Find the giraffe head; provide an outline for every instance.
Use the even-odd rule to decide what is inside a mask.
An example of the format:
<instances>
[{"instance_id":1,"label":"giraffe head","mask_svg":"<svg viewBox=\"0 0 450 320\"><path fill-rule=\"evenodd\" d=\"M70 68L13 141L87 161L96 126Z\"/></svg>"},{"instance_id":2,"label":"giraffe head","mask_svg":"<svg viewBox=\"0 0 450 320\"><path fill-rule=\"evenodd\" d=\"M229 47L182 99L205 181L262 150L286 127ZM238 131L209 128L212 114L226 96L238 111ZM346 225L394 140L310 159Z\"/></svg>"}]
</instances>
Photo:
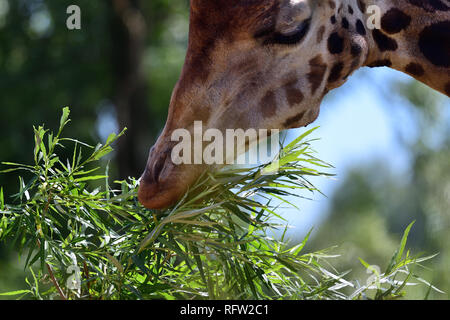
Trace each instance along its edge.
<instances>
[{"instance_id":1,"label":"giraffe head","mask_svg":"<svg viewBox=\"0 0 450 320\"><path fill-rule=\"evenodd\" d=\"M146 168L141 178L138 196L141 203L148 208L164 208L177 201L187 189L209 166L198 164L175 164L172 160L174 145L172 134L178 129L182 128L190 132L195 141L194 122L201 121L204 130L215 129L222 133L229 129L284 129L306 126L317 118L321 101L327 92L343 84L353 71L362 66L388 66L407 73L450 97L450 80L448 76L450 64L450 6L440 0L432 1L406 0L377 0L375 6L363 0L191 0L189 43L184 67L171 99L168 118L163 132L150 152ZM371 7L377 7L380 13L379 28L368 30L368 12Z\"/></svg>"},{"instance_id":2,"label":"giraffe head","mask_svg":"<svg viewBox=\"0 0 450 320\"><path fill-rule=\"evenodd\" d=\"M191 0L189 42L185 63L179 80L172 94L167 122L162 133L150 152L146 168L140 182L139 201L148 208L164 208L177 201L187 189L209 166L197 164L187 164L175 165L171 159L171 154L174 144L172 134L176 129L183 128L193 133L193 121L202 121L204 129L214 128L223 132L227 129L284 129L305 126L317 119L321 100L328 91L340 85L351 72L361 65L365 49L364 38L355 31L350 41L344 43L342 36L333 30L339 27L329 19L338 10L334 1L298 0L249 0L243 1L215 0Z\"/></svg>"}]
</instances>

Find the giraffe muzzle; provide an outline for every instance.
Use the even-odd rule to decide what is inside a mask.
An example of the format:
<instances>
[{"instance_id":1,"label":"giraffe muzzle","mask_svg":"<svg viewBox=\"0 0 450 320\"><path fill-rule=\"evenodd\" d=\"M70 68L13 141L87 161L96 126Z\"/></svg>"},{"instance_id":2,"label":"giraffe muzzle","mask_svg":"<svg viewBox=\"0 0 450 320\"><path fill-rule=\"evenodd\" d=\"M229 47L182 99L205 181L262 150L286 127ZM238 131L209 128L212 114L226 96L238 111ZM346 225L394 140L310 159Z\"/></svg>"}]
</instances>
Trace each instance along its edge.
<instances>
[{"instance_id":1,"label":"giraffe muzzle","mask_svg":"<svg viewBox=\"0 0 450 320\"><path fill-rule=\"evenodd\" d=\"M186 164L177 165L173 163L171 158L172 146L166 147L160 152L156 146L151 150L145 170L141 177L138 193L138 200L143 206L149 209L165 209L176 203L184 194L192 183L200 176L202 167L197 165L184 165Z\"/></svg>"}]
</instances>

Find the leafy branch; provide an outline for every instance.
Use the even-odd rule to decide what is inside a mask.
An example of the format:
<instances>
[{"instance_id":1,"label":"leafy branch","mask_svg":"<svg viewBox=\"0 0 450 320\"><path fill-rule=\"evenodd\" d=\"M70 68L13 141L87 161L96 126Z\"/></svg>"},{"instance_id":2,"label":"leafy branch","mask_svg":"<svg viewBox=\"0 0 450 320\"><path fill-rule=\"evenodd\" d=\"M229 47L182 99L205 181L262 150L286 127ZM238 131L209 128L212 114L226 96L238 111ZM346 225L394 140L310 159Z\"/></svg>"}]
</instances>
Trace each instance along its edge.
<instances>
[{"instance_id":1,"label":"leafy branch","mask_svg":"<svg viewBox=\"0 0 450 320\"><path fill-rule=\"evenodd\" d=\"M19 177L19 192L13 196L13 204L6 204L3 189L0 189L0 240L16 248L25 258L25 268L31 271L33 279L27 282L31 289L9 292L1 295L43 299L315 299L349 299L364 298L374 286L357 287L356 282L344 279L347 274L336 271L329 261L336 257L330 249L317 252L304 251L310 234L298 245L290 246L284 235L287 226L273 220L283 221L274 198L288 205L287 196L298 196L297 190L318 191L309 181L310 177L332 175L322 171L332 167L316 157L310 147L312 140L308 140L311 130L281 149L278 159L279 170L267 175L273 168L271 163L249 168L229 168L213 173L205 173L173 208L156 212L145 209L136 200L138 180L131 178L111 185L102 161L112 150L113 143L125 133L111 134L105 143L93 147L74 139L62 137L63 129L69 122L70 109L64 108L57 134L51 133L42 126L34 129L34 164L3 163L7 168L0 173L25 172L30 178ZM395 281L395 275L402 273L412 277L409 267L430 258L412 259L409 252L402 258L406 242L407 232L395 259L386 272L379 276L379 283L390 283L387 290L378 286L375 298L386 299L399 297L408 283ZM73 145L72 159L62 160L58 150ZM281 240L272 236L275 230L282 234Z\"/></svg>"}]
</instances>

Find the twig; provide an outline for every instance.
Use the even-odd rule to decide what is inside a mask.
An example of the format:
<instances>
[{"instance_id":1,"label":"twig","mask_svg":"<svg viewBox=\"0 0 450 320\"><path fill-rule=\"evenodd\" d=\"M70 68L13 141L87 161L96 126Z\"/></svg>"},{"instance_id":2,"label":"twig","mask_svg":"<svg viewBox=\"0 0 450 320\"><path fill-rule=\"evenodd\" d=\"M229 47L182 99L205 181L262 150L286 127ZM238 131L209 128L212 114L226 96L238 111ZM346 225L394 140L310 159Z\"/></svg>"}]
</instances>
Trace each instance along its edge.
<instances>
[{"instance_id":1,"label":"twig","mask_svg":"<svg viewBox=\"0 0 450 320\"><path fill-rule=\"evenodd\" d=\"M54 276L52 269L48 263L46 265L52 282L55 287L57 290L60 296L63 300L67 300L67 299L58 283Z\"/></svg>"},{"instance_id":2,"label":"twig","mask_svg":"<svg viewBox=\"0 0 450 320\"><path fill-rule=\"evenodd\" d=\"M63 300L67 300L67 299L53 274L53 270L52 269L48 263L46 263L47 268L52 282L56 289L57 289L60 296ZM37 239L37 244L39 248L41 247L41 243L39 239Z\"/></svg>"},{"instance_id":3,"label":"twig","mask_svg":"<svg viewBox=\"0 0 450 320\"><path fill-rule=\"evenodd\" d=\"M89 301L90 300L92 299L90 292L91 286L89 278L89 271L86 263L85 261L83 262L84 274L86 278L88 290Z\"/></svg>"}]
</instances>

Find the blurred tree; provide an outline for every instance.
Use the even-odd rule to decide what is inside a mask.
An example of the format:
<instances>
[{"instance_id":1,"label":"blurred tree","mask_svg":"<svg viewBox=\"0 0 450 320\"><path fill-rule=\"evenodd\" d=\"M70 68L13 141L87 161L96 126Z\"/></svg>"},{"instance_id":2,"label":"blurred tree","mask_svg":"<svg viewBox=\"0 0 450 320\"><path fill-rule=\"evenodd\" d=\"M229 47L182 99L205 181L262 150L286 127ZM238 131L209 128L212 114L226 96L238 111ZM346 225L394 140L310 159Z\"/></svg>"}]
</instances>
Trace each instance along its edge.
<instances>
[{"instance_id":1,"label":"blurred tree","mask_svg":"<svg viewBox=\"0 0 450 320\"><path fill-rule=\"evenodd\" d=\"M74 0L32 0L22 1L0 0L0 161L26 162L31 157L32 143L32 125L45 123L47 127L57 127L55 114L65 105L71 106L73 122L69 135L94 144L111 132L127 127L128 132L119 145L117 154L111 165L113 177L139 176L144 168L149 148L156 139L165 122L171 91L179 75L187 44L188 0L169 1L165 0L142 1L138 0L105 0L99 1L79 0L74 3L81 8L82 20L81 30L68 30L66 26L67 8ZM0 176L0 185L9 185L16 176Z\"/></svg>"},{"instance_id":2,"label":"blurred tree","mask_svg":"<svg viewBox=\"0 0 450 320\"><path fill-rule=\"evenodd\" d=\"M79 5L84 6L82 12L82 31L69 31L66 27L66 8L73 1L43 1L39 0L21 1L0 0L4 11L4 21L0 30L0 87L2 92L0 96L0 161L28 161L32 156L32 125L44 123L49 127L57 127L55 114L59 113L63 105L72 105L75 120L71 128L71 134L84 141L93 142L96 137L95 129L96 107L109 95L112 80L111 69L105 55L108 46L105 35L109 33L107 16L97 13L107 10L106 2L78 1ZM12 176L0 176L1 185L8 185L8 178L18 179Z\"/></svg>"},{"instance_id":3,"label":"blurred tree","mask_svg":"<svg viewBox=\"0 0 450 320\"><path fill-rule=\"evenodd\" d=\"M129 131L119 143L117 159L120 177L137 176L142 168L137 145L140 136L146 137L145 128L149 118L147 92L147 88L142 69L142 58L145 47L146 25L141 9L140 1L134 0L115 0L108 2L112 8L111 35L112 48L111 53L112 58L111 63L113 67L115 85L113 103L116 109L117 118L120 128L127 127Z\"/></svg>"},{"instance_id":4,"label":"blurred tree","mask_svg":"<svg viewBox=\"0 0 450 320\"><path fill-rule=\"evenodd\" d=\"M355 168L346 176L332 199L327 219L319 228L311 244L313 248L323 247L330 243L339 244L342 255L338 265L342 270L362 270L356 264L359 257L372 264L376 265L386 261L400 239L402 231L411 221L416 220L409 239L410 245L414 246L415 253L426 252L427 254L440 253L434 260L428 279L433 279L433 284L448 294L432 293L431 298L448 299L450 290L450 160L450 126L448 114L449 99L414 81L406 82L392 85L393 90L410 103L409 111L413 116L418 134L414 139L399 129L397 136L404 146L409 151L411 162L409 170L404 174L387 170L386 162L389 156ZM409 298L422 298L427 294L426 289L417 291ZM387 266L380 265L381 270Z\"/></svg>"}]
</instances>

